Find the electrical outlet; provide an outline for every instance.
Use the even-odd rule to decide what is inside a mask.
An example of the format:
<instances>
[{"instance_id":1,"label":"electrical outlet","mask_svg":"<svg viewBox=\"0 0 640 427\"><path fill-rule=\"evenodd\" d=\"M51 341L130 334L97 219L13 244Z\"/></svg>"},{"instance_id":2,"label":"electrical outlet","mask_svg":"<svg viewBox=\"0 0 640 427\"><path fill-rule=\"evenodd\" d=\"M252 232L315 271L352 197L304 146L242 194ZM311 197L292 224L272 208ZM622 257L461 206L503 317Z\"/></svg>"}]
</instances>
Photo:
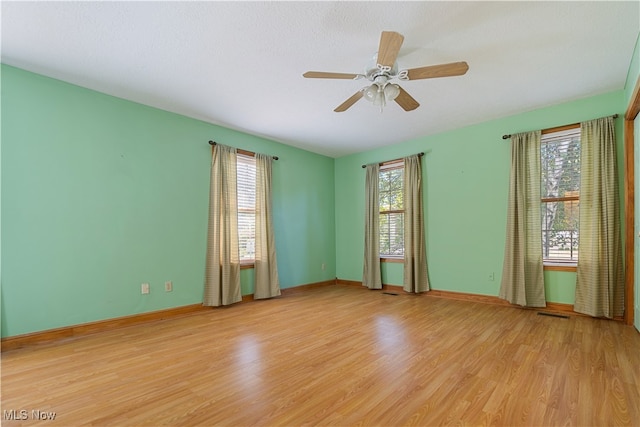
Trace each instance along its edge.
<instances>
[{"instance_id":1,"label":"electrical outlet","mask_svg":"<svg viewBox=\"0 0 640 427\"><path fill-rule=\"evenodd\" d=\"M149 283L142 283L141 288L141 294L149 294L150 292L150 287Z\"/></svg>"},{"instance_id":2,"label":"electrical outlet","mask_svg":"<svg viewBox=\"0 0 640 427\"><path fill-rule=\"evenodd\" d=\"M490 272L488 276L488 280L490 281L494 281L495 279L494 272Z\"/></svg>"},{"instance_id":3,"label":"electrical outlet","mask_svg":"<svg viewBox=\"0 0 640 427\"><path fill-rule=\"evenodd\" d=\"M165 291L167 292L171 292L172 290L172 281L166 281L165 284Z\"/></svg>"},{"instance_id":4,"label":"electrical outlet","mask_svg":"<svg viewBox=\"0 0 640 427\"><path fill-rule=\"evenodd\" d=\"M325 270L326 266L326 264L324 263L322 263L321 268L323 271Z\"/></svg>"}]
</instances>

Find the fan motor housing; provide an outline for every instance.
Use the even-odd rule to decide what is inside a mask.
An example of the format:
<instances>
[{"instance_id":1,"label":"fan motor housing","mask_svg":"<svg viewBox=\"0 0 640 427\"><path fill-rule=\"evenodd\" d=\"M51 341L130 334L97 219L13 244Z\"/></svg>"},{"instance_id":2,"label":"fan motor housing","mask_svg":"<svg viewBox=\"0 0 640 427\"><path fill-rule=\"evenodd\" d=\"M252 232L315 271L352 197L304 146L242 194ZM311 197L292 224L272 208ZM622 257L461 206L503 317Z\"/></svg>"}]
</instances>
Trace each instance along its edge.
<instances>
[{"instance_id":1,"label":"fan motor housing","mask_svg":"<svg viewBox=\"0 0 640 427\"><path fill-rule=\"evenodd\" d=\"M365 68L364 73L365 77L369 80L373 82L380 76L384 76L388 79L395 77L398 73L398 65L396 61L389 71L383 70L383 67L377 63L377 52L370 61Z\"/></svg>"}]
</instances>

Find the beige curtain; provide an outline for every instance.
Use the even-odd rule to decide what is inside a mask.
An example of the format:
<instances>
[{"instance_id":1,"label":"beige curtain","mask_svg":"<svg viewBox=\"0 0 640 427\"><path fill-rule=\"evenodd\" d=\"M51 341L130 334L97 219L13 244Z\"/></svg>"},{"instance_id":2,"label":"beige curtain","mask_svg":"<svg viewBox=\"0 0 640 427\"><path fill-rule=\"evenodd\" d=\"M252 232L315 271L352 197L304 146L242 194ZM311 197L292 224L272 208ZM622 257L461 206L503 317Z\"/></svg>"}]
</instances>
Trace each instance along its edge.
<instances>
[{"instance_id":1,"label":"beige curtain","mask_svg":"<svg viewBox=\"0 0 640 427\"><path fill-rule=\"evenodd\" d=\"M614 121L612 117L589 121L581 124L581 169L579 227L579 250L574 310L591 316L612 318L623 315L624 301L624 281L622 259L618 182Z\"/></svg>"},{"instance_id":2,"label":"beige curtain","mask_svg":"<svg viewBox=\"0 0 640 427\"><path fill-rule=\"evenodd\" d=\"M281 294L279 283L275 243L272 216L272 199L271 195L272 181L272 157L267 155L255 153L256 165L256 187L255 250L255 282L254 299L272 298Z\"/></svg>"},{"instance_id":3,"label":"beige curtain","mask_svg":"<svg viewBox=\"0 0 640 427\"><path fill-rule=\"evenodd\" d=\"M422 183L422 171L420 158L417 154L404 158L404 259L404 291L418 293L428 291L429 287L427 272L426 251L423 212Z\"/></svg>"},{"instance_id":4,"label":"beige curtain","mask_svg":"<svg viewBox=\"0 0 640 427\"><path fill-rule=\"evenodd\" d=\"M499 296L513 304L530 307L545 307L546 303L544 286L541 220L541 190L540 151L541 131L536 131L512 135L510 186L508 204L506 240L502 278Z\"/></svg>"},{"instance_id":5,"label":"beige curtain","mask_svg":"<svg viewBox=\"0 0 640 427\"><path fill-rule=\"evenodd\" d=\"M379 164L375 164L367 165L366 169L365 192L365 230L364 253L363 285L371 289L382 289L382 285L380 265L379 242L379 169Z\"/></svg>"},{"instance_id":6,"label":"beige curtain","mask_svg":"<svg viewBox=\"0 0 640 427\"><path fill-rule=\"evenodd\" d=\"M227 305L241 301L240 269L237 227L236 149L218 144L213 147L210 184L210 194L205 282L203 301L204 306L214 306Z\"/></svg>"}]
</instances>

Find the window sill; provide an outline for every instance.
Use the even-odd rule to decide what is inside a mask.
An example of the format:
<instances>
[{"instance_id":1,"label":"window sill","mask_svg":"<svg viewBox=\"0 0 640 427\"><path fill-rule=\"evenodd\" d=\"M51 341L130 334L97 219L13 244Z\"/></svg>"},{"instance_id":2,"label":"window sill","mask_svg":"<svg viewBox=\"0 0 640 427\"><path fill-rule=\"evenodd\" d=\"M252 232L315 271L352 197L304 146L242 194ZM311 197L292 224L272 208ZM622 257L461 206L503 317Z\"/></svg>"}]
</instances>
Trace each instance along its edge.
<instances>
[{"instance_id":1,"label":"window sill","mask_svg":"<svg viewBox=\"0 0 640 427\"><path fill-rule=\"evenodd\" d=\"M254 267L254 261L242 261L240 265L241 270L244 269L253 269Z\"/></svg>"},{"instance_id":2,"label":"window sill","mask_svg":"<svg viewBox=\"0 0 640 427\"><path fill-rule=\"evenodd\" d=\"M557 271L572 272L576 272L577 270L577 264L573 264L553 263L544 263L543 266L544 271Z\"/></svg>"},{"instance_id":3,"label":"window sill","mask_svg":"<svg viewBox=\"0 0 640 427\"><path fill-rule=\"evenodd\" d=\"M380 257L380 261L382 262L397 263L404 263L404 259L402 256L401 258L395 257Z\"/></svg>"}]
</instances>

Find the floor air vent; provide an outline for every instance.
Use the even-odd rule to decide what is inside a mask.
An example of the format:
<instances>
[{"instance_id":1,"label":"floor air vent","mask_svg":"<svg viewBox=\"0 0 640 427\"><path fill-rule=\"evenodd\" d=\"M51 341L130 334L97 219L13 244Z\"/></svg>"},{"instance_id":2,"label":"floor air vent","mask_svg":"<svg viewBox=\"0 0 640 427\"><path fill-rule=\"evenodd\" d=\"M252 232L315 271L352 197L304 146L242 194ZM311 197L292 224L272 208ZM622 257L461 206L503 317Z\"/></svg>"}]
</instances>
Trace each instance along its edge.
<instances>
[{"instance_id":1,"label":"floor air vent","mask_svg":"<svg viewBox=\"0 0 640 427\"><path fill-rule=\"evenodd\" d=\"M569 319L569 316L559 314L543 312L538 312L537 314L539 315L552 317L556 317L560 318Z\"/></svg>"},{"instance_id":2,"label":"floor air vent","mask_svg":"<svg viewBox=\"0 0 640 427\"><path fill-rule=\"evenodd\" d=\"M383 294L397 296L399 295L397 293L389 292L382 292Z\"/></svg>"}]
</instances>

